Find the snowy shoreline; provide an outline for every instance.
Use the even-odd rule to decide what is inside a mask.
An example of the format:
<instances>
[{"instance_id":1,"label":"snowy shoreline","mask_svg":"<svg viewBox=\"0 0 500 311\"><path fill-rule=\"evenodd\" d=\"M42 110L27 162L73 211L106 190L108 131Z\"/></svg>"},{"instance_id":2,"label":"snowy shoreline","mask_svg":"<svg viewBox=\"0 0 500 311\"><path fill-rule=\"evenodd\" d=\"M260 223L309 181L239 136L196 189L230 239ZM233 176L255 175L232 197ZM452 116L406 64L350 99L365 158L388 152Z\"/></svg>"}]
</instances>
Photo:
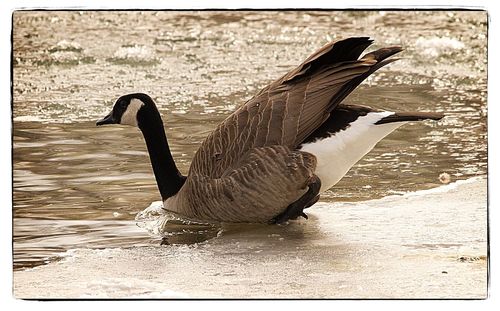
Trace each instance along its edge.
<instances>
[{"instance_id":1,"label":"snowy shoreline","mask_svg":"<svg viewBox=\"0 0 500 311\"><path fill-rule=\"evenodd\" d=\"M67 252L64 259L31 269L14 271L14 294L16 298L263 298L486 298L487 291L487 180L481 177L458 182L432 189L357 203L320 203L308 210L309 220L302 220L283 226L227 226L221 235L205 242L189 245L175 245L101 249L74 249Z\"/></svg>"}]
</instances>

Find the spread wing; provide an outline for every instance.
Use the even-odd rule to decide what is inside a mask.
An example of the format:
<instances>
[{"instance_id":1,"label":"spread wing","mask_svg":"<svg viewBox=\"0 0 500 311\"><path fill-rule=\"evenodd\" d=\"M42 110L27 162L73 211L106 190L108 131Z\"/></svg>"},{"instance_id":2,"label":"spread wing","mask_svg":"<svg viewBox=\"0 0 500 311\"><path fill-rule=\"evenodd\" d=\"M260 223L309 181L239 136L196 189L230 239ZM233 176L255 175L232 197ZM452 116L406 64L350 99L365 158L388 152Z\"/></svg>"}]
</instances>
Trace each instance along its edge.
<instances>
[{"instance_id":1,"label":"spread wing","mask_svg":"<svg viewBox=\"0 0 500 311\"><path fill-rule=\"evenodd\" d=\"M361 53L373 42L367 37L356 37L329 43L314 53L300 65L263 89L228 117L206 138L195 155L190 170L190 175L198 174L213 178L219 178L228 170L233 169L242 157L253 148L277 145L285 146L293 150L328 118L333 109L369 75L392 60L384 60L402 49L399 47L391 47L378 50L360 57Z\"/></svg>"}]
</instances>

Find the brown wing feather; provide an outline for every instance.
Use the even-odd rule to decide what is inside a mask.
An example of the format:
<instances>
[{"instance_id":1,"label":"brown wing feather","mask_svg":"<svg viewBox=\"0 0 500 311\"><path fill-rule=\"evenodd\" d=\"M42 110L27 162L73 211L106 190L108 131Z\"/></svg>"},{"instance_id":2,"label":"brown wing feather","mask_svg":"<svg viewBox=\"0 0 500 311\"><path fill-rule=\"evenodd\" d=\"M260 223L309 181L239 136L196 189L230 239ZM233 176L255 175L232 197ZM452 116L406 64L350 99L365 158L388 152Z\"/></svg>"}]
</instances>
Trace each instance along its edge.
<instances>
[{"instance_id":1,"label":"brown wing feather","mask_svg":"<svg viewBox=\"0 0 500 311\"><path fill-rule=\"evenodd\" d=\"M400 51L400 47L395 47L378 50L358 59L361 53L373 42L366 37L358 37L329 43L310 56L300 65L266 87L227 118L207 137L193 159L189 175L198 174L217 179L227 171L235 168L240 159L253 148L275 145L282 145L294 149L327 119L334 108L358 85L370 74L388 62L381 62L387 57Z\"/></svg>"},{"instance_id":2,"label":"brown wing feather","mask_svg":"<svg viewBox=\"0 0 500 311\"><path fill-rule=\"evenodd\" d=\"M307 181L314 173L316 165L316 159L313 155L304 152L291 150L284 146L268 146L253 149L239 160L235 169L228 170L219 178L212 178L199 174L190 176L179 193L167 200L164 204L165 208L189 218L201 220L212 220L226 222L267 222L285 210L290 203L295 201L307 191Z\"/></svg>"}]
</instances>

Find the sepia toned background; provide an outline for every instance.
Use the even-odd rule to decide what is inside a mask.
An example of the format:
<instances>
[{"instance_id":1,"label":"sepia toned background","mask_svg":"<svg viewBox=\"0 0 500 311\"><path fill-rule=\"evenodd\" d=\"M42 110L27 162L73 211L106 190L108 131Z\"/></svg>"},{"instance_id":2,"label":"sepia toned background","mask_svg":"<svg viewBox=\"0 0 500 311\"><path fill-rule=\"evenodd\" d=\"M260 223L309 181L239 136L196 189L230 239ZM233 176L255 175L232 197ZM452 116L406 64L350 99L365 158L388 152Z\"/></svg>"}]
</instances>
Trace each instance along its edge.
<instances>
[{"instance_id":1,"label":"sepia toned background","mask_svg":"<svg viewBox=\"0 0 500 311\"><path fill-rule=\"evenodd\" d=\"M161 237L153 236L135 225L134 217L152 202L160 199L142 138L137 129L125 127L95 128L95 121L107 113L118 96L132 92L146 92L155 99L162 114L173 154L182 172L187 173L191 159L204 137L230 113L268 83L305 59L309 54L329 41L350 36L369 36L374 39L373 49L388 45L401 45L405 49L399 61L377 72L358 88L346 101L391 110L441 111L447 116L441 121L406 125L385 139L350 171L344 179L321 197L322 207L310 209L314 217L298 226L315 226L314 232L330 232L336 239L316 237L317 243L332 246L329 250L337 253L339 244L352 247L343 237L344 229L336 220L373 216L374 223L395 212L376 213L369 209L357 209L366 201L440 186L439 174L448 173L452 182L487 176L486 86L487 80L487 12L469 11L149 11L81 11L43 12L17 11L13 19L13 126L14 268L19 279L32 267L51 267L77 253L81 256L97 256L93 249L115 251L119 249L148 250L161 257L157 252L170 252L197 259L197 251L186 246L159 246ZM486 271L486 201L484 178L482 183L472 191L476 196L463 198L455 207L467 209L467 201L479 208L445 215L438 221L434 204L424 202L418 216L439 228L463 229L463 235L426 236L419 242L398 243L397 253L419 257L419 252L444 253L457 263L475 265L471 269L484 277L475 288L446 291L443 295L484 296ZM211 243L223 253L235 247L217 232L191 232L187 243ZM292 227L282 232L271 231L263 236L243 235L238 243L257 243L264 236L278 243L300 229ZM288 256L276 257L271 248L263 247L262 255L279 264L296 260L292 251L299 246L292 243L281 251ZM304 291L306 297L336 297L338 286L349 286L336 283L320 293ZM401 210L399 233L411 237L413 226L405 213ZM257 250L251 249L227 260L235 263ZM366 249L377 249L381 241L362 241ZM329 264L318 263L319 273L331 273ZM279 282L297 290L304 285L285 280ZM266 293L272 298L296 292L286 291ZM389 293L379 289L369 295L390 297ZM346 273L352 268L346 263L335 267ZM410 295L419 284L412 284L403 293ZM390 237L382 243L395 242Z\"/></svg>"}]
</instances>

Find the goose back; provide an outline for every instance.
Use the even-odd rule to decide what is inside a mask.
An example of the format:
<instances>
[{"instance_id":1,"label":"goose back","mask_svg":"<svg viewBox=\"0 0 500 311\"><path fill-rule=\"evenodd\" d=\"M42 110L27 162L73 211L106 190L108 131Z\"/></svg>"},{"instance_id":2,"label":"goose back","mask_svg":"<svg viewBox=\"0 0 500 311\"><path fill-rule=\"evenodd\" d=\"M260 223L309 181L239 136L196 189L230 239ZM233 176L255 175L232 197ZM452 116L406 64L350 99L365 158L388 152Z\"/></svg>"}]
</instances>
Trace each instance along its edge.
<instances>
[{"instance_id":1,"label":"goose back","mask_svg":"<svg viewBox=\"0 0 500 311\"><path fill-rule=\"evenodd\" d=\"M357 37L329 43L314 53L300 65L267 86L228 117L204 140L194 157L190 169L189 176L201 175L212 178L220 178L225 172L234 170L242 157L254 148L270 146L286 146L292 151L323 123L328 119L333 109L358 85L369 75L392 60L384 59L402 50L398 47L384 48L368 54L358 60L361 53L373 42L367 37Z\"/></svg>"}]
</instances>

